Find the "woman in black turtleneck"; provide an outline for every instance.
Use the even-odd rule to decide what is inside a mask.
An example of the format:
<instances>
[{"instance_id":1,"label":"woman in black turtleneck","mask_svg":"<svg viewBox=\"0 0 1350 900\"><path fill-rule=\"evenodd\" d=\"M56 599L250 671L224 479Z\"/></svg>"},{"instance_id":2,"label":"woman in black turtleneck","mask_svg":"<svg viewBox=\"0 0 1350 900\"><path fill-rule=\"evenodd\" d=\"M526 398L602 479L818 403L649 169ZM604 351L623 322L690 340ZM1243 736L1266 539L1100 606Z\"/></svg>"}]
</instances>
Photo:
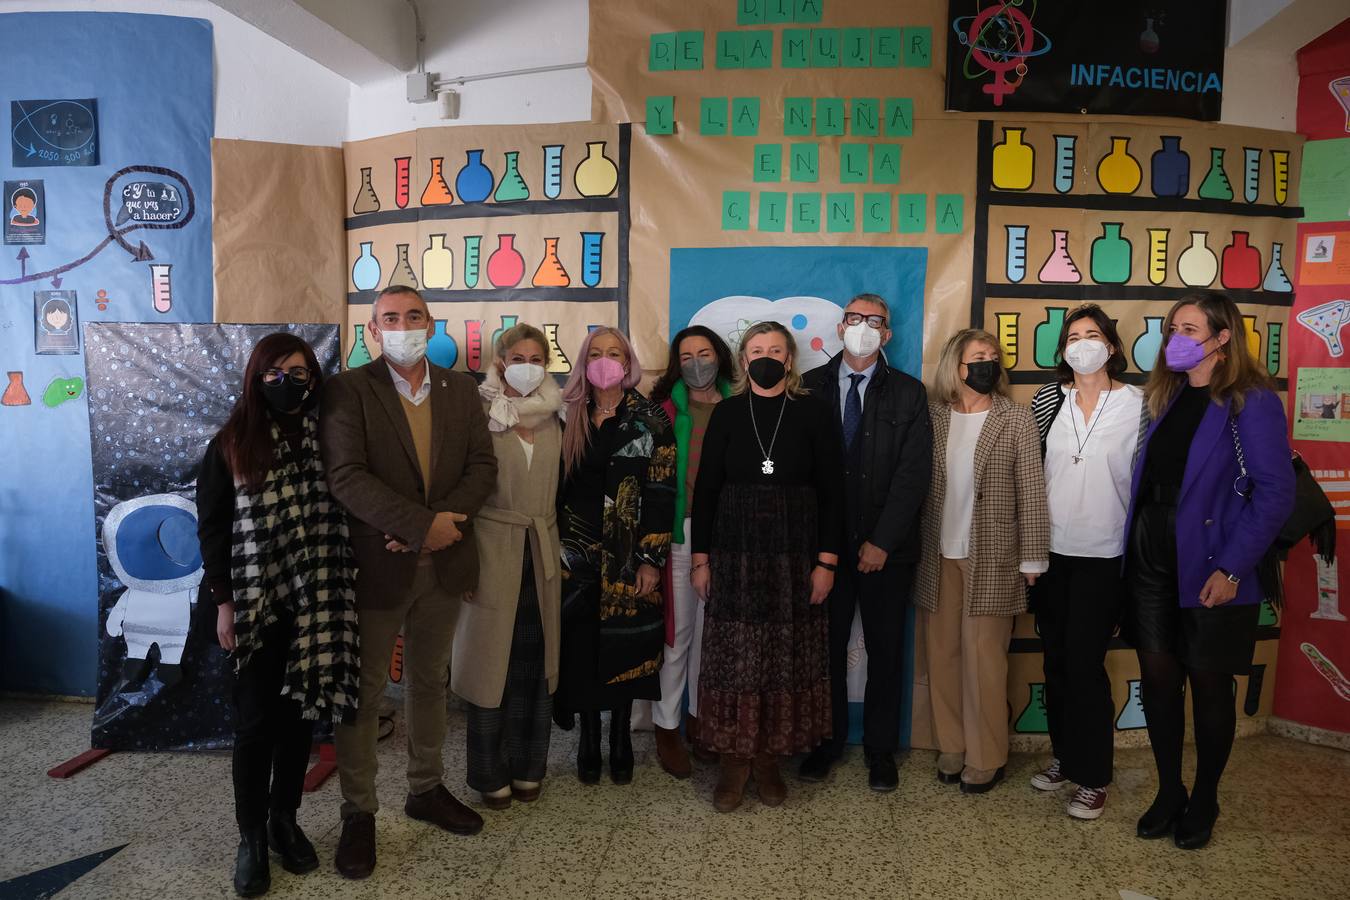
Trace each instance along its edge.
<instances>
[{"instance_id":1,"label":"woman in black turtleneck","mask_svg":"<svg viewBox=\"0 0 1350 900\"><path fill-rule=\"evenodd\" d=\"M319 453L316 408L322 377L313 349L294 334L276 333L261 339L249 358L239 398L226 424L206 448L197 481L198 532L205 569L200 602L215 605L217 641L235 662L233 775L236 815L241 835L233 881L239 896L258 896L270 888L269 843L287 870L298 875L318 867L316 852L296 822L315 719L345 720L355 711L357 692L357 637L353 587L354 572L344 513L329 494Z\"/></svg>"}]
</instances>

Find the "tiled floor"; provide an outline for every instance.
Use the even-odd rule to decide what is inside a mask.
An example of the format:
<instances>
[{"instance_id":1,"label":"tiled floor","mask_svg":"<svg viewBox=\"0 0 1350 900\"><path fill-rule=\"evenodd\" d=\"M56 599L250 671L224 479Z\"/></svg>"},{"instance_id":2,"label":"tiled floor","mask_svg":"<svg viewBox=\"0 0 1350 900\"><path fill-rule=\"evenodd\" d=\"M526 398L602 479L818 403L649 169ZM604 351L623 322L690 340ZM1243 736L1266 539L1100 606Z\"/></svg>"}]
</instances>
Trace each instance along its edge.
<instances>
[{"instance_id":1,"label":"tiled floor","mask_svg":"<svg viewBox=\"0 0 1350 900\"><path fill-rule=\"evenodd\" d=\"M983 797L966 796L935 781L933 753L916 751L901 760L901 789L887 796L868 792L860 753L855 751L825 785L802 785L789 778L789 802L773 810L751 799L736 814L719 815L710 808L715 769L701 766L690 781L676 783L656 766L649 733L637 735L638 770L632 786L582 787L573 776L574 733L555 732L550 778L538 803L486 815L486 828L475 838L456 838L402 816L402 731L381 745L379 866L368 882L344 882L330 866L338 834L336 777L305 801L300 818L324 860L319 872L293 877L274 865L272 896L326 898L570 897L777 898L865 897L1118 898L1122 890L1160 898L1344 897L1350 889L1350 754L1268 736L1239 740L1224 786L1222 817L1210 848L1195 854L1177 850L1169 841L1143 842L1133 837L1134 821L1151 800L1154 784L1148 750L1121 751L1107 814L1095 823L1076 822L1062 814L1067 795L1042 796L1027 785L1040 759L1015 755L1006 783ZM123 843L126 848L63 891L61 898L232 897L229 880L235 845L227 756L196 754L115 754L66 782L48 779L45 769L87 747L90 706L2 700L0 718L0 881ZM446 759L452 790L465 799L462 716L453 716Z\"/></svg>"}]
</instances>

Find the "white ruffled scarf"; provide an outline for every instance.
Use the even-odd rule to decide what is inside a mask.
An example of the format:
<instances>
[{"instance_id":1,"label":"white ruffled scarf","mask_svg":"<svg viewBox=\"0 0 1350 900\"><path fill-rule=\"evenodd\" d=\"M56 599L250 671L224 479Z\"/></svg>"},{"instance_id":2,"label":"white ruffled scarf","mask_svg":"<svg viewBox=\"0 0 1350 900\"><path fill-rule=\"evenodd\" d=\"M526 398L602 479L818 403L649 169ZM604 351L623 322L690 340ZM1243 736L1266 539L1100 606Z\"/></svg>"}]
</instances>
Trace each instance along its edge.
<instances>
[{"instance_id":1,"label":"white ruffled scarf","mask_svg":"<svg viewBox=\"0 0 1350 900\"><path fill-rule=\"evenodd\" d=\"M548 374L533 393L523 397L509 396L505 393L505 386L495 365L489 367L484 381L479 387L480 396L488 406L489 428L492 432L504 432L519 426L535 428L560 412L562 405L561 391L553 377Z\"/></svg>"}]
</instances>

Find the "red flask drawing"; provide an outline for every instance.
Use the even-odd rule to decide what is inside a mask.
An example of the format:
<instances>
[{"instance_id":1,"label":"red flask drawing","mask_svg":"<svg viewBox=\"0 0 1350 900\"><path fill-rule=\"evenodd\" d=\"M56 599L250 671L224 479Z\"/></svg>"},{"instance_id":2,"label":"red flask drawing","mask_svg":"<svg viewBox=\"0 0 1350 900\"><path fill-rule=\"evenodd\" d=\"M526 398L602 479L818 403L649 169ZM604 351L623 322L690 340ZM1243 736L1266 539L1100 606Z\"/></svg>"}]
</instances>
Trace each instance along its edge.
<instances>
[{"instance_id":1,"label":"red flask drawing","mask_svg":"<svg viewBox=\"0 0 1350 900\"><path fill-rule=\"evenodd\" d=\"M1233 231L1233 243L1226 247L1222 253L1221 274L1221 282L1226 289L1254 289L1260 286L1262 278L1262 267L1259 251L1248 243L1248 231Z\"/></svg>"},{"instance_id":2,"label":"red flask drawing","mask_svg":"<svg viewBox=\"0 0 1350 900\"><path fill-rule=\"evenodd\" d=\"M395 184L395 199L397 207L401 209L407 207L410 197L410 157L399 157L394 160L396 165Z\"/></svg>"},{"instance_id":3,"label":"red flask drawing","mask_svg":"<svg viewBox=\"0 0 1350 900\"><path fill-rule=\"evenodd\" d=\"M487 265L487 277L495 288L512 288L517 286L523 277L525 268L523 257L513 246L515 234L501 234L498 247L489 257Z\"/></svg>"}]
</instances>

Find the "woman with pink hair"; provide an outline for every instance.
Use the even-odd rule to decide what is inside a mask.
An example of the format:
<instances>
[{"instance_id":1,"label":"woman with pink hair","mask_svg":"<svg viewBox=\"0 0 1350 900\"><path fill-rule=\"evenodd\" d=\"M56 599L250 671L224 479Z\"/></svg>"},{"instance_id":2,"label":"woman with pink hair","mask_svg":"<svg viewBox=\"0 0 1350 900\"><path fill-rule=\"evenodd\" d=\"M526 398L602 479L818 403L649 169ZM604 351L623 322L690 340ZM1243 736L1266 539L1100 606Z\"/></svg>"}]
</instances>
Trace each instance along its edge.
<instances>
[{"instance_id":1,"label":"woman with pink hair","mask_svg":"<svg viewBox=\"0 0 1350 900\"><path fill-rule=\"evenodd\" d=\"M661 574L669 548L675 501L676 441L665 413L635 390L643 371L626 336L615 328L597 327L588 334L575 357L578 363L564 389L563 477L559 493L559 528L563 561L562 631L559 685L555 697L555 719L566 723L579 713L578 776L583 783L597 784L601 774L600 711L610 709L610 773L615 784L631 783L634 762L629 725L632 701L660 699L659 671L665 634Z\"/></svg>"}]
</instances>

